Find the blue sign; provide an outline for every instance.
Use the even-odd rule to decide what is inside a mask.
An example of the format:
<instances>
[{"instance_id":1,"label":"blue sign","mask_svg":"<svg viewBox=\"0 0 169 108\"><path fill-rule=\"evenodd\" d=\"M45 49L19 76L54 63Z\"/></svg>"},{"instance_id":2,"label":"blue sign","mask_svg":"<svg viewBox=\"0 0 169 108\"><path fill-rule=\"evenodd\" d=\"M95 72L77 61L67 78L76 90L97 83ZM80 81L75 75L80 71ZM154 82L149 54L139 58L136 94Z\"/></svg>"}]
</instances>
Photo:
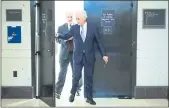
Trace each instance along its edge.
<instances>
[{"instance_id":1,"label":"blue sign","mask_svg":"<svg viewBox=\"0 0 169 108\"><path fill-rule=\"evenodd\" d=\"M102 10L102 18L101 16L102 20L101 18L101 24L103 27L106 26L113 27L115 24L115 19L114 10Z\"/></svg>"},{"instance_id":2,"label":"blue sign","mask_svg":"<svg viewBox=\"0 0 169 108\"><path fill-rule=\"evenodd\" d=\"M7 36L8 43L21 43L21 26L17 26L13 27L11 26L7 26L7 30L8 34L7 32L8 38Z\"/></svg>"}]
</instances>

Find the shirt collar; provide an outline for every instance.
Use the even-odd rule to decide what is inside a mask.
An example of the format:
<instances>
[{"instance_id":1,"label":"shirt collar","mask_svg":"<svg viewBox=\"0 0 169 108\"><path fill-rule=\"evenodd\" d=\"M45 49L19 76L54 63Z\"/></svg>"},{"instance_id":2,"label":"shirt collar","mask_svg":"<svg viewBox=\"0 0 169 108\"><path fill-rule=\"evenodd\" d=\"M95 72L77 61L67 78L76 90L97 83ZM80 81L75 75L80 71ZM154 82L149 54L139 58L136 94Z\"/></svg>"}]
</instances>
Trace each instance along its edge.
<instances>
[{"instance_id":1,"label":"shirt collar","mask_svg":"<svg viewBox=\"0 0 169 108\"><path fill-rule=\"evenodd\" d=\"M85 27L87 26L87 22L84 22L86 23L82 26Z\"/></svg>"},{"instance_id":2,"label":"shirt collar","mask_svg":"<svg viewBox=\"0 0 169 108\"><path fill-rule=\"evenodd\" d=\"M67 24L68 26L72 25L70 26L75 25L73 23L69 24L68 22Z\"/></svg>"},{"instance_id":3,"label":"shirt collar","mask_svg":"<svg viewBox=\"0 0 169 108\"><path fill-rule=\"evenodd\" d=\"M83 26L79 24L80 27L86 27L87 26L87 22L86 21L83 25Z\"/></svg>"}]
</instances>

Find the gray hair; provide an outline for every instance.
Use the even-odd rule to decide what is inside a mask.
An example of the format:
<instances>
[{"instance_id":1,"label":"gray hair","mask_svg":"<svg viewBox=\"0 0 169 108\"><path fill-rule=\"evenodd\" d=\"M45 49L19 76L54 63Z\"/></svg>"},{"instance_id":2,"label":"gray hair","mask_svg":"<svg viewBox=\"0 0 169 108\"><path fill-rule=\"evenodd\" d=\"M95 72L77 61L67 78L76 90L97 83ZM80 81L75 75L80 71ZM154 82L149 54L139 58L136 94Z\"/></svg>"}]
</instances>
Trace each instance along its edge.
<instances>
[{"instance_id":1,"label":"gray hair","mask_svg":"<svg viewBox=\"0 0 169 108\"><path fill-rule=\"evenodd\" d=\"M87 18L87 13L84 9L83 13L85 18Z\"/></svg>"},{"instance_id":2,"label":"gray hair","mask_svg":"<svg viewBox=\"0 0 169 108\"><path fill-rule=\"evenodd\" d=\"M87 18L87 12L84 10L80 10L76 12L83 14L86 20Z\"/></svg>"}]
</instances>

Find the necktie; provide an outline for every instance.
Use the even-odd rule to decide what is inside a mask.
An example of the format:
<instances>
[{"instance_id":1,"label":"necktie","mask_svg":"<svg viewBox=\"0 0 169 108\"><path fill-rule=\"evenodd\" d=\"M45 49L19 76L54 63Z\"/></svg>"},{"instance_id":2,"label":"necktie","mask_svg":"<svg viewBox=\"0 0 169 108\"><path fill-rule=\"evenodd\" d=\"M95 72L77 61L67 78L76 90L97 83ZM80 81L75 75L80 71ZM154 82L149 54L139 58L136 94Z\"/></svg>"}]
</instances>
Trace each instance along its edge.
<instances>
[{"instance_id":1,"label":"necktie","mask_svg":"<svg viewBox=\"0 0 169 108\"><path fill-rule=\"evenodd\" d=\"M70 45L69 48L69 52L72 52L73 50L73 40L71 40L69 41ZM69 27L69 31L72 25L70 23Z\"/></svg>"},{"instance_id":2,"label":"necktie","mask_svg":"<svg viewBox=\"0 0 169 108\"><path fill-rule=\"evenodd\" d=\"M85 36L84 28L85 27L81 26L81 37L84 43L86 37Z\"/></svg>"}]
</instances>

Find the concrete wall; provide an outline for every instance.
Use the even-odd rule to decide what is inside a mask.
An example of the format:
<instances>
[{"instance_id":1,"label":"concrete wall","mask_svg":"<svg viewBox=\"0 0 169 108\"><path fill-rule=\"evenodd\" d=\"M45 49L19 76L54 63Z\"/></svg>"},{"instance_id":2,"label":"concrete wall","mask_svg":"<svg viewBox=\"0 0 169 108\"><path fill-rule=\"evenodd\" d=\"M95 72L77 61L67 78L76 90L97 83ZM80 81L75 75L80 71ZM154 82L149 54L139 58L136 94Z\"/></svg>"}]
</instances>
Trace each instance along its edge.
<instances>
[{"instance_id":1,"label":"concrete wall","mask_svg":"<svg viewBox=\"0 0 169 108\"><path fill-rule=\"evenodd\" d=\"M30 12L30 1L2 1L2 77L2 86L30 86L32 85L31 74L31 39ZM9 44L7 40L7 26L21 26L21 44ZM6 22L6 9L22 9L22 22ZM13 71L17 70L17 77L13 77Z\"/></svg>"},{"instance_id":2,"label":"concrete wall","mask_svg":"<svg viewBox=\"0 0 169 108\"><path fill-rule=\"evenodd\" d=\"M137 32L137 68L136 79L137 77L136 85L139 86L168 86L168 1L138 1L138 13ZM143 29L142 27L143 19L142 13L143 9L150 9L156 8L159 9L166 9L166 28L164 29Z\"/></svg>"}]
</instances>

